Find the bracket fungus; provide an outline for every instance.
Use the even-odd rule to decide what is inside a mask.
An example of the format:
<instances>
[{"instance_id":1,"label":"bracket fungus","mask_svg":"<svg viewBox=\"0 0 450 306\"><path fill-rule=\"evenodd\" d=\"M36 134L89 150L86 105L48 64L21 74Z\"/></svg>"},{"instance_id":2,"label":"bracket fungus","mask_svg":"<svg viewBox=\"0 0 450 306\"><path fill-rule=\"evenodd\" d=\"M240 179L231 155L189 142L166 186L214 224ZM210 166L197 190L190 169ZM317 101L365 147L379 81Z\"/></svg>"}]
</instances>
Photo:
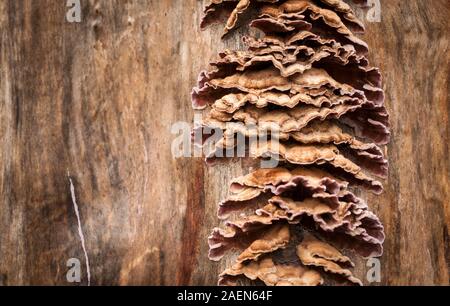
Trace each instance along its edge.
<instances>
[{"instance_id":1,"label":"bracket fungus","mask_svg":"<svg viewBox=\"0 0 450 306\"><path fill-rule=\"evenodd\" d=\"M272 286L299 285L306 286L329 285L363 285L353 272L352 256L377 257L382 256L385 237L383 224L357 194L358 186L382 194L383 186L374 176L387 178L389 164L382 146L390 142L389 115L386 108L381 73L378 68L371 66L367 57L369 46L357 35L365 32L364 25L357 17L351 5L367 6L367 0L213 0L206 8L201 27L225 21L225 35L237 27L245 24L263 32L260 37L244 36L243 40L247 50L226 50L220 53L209 70L200 73L196 87L192 91L192 107L205 113L201 123L194 128L193 135L201 134L199 146L207 147L205 155L208 163L229 157L244 143L243 158L261 159L274 158L279 162L277 168L257 169L244 176L232 180L227 197L219 203L218 216L224 222L224 226L215 228L208 239L210 260L218 261L228 254L234 258L235 263L219 275L219 285L233 285L251 282ZM205 130L216 131L205 136ZM271 142L259 142L260 137Z\"/></svg>"}]
</instances>

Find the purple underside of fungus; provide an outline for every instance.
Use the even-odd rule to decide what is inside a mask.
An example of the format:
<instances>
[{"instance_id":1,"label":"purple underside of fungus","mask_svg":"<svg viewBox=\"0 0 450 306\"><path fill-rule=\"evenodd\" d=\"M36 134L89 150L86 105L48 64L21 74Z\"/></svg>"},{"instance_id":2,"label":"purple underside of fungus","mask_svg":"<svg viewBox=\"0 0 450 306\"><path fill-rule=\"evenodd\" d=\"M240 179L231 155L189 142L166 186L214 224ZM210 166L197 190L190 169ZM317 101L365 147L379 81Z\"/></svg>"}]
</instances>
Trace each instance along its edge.
<instances>
[{"instance_id":1,"label":"purple underside of fungus","mask_svg":"<svg viewBox=\"0 0 450 306\"><path fill-rule=\"evenodd\" d=\"M224 35L241 26L250 26L263 32L261 37L244 36L245 50L226 50L220 53L217 60L211 63L209 70L201 72L192 94L192 108L204 111L203 121L194 128L194 135L201 135L202 142L198 145L206 148L205 158L209 165L226 159L239 149L241 139L246 145L242 158L261 159L276 158L278 168L256 170L231 182L228 196L219 203L218 217L225 222L223 226L214 229L208 239L210 260L218 261L227 255L235 257L235 263L219 275L219 285L242 284L242 280L268 285L363 285L353 273L351 256L378 257L382 255L385 236L383 224L370 209L367 203L354 193L358 187L380 194L384 188L377 178L387 178L389 165L382 146L388 144L390 137L389 115L386 108L381 73L378 68L371 66L367 57L369 47L358 35L365 31L364 24L357 18L351 4L365 7L368 1L318 0L213 0L205 9L202 28L215 23L225 23ZM271 139L277 142L258 142L259 138Z\"/></svg>"}]
</instances>

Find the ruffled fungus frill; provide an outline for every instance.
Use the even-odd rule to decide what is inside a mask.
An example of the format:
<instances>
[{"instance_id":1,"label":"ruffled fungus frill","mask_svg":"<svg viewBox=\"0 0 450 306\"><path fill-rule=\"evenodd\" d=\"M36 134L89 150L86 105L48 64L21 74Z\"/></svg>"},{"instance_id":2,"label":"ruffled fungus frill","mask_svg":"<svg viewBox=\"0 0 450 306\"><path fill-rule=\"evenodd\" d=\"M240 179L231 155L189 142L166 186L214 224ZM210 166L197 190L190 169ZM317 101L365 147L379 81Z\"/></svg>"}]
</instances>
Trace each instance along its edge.
<instances>
[{"instance_id":1,"label":"ruffled fungus frill","mask_svg":"<svg viewBox=\"0 0 450 306\"><path fill-rule=\"evenodd\" d=\"M224 50L208 71L201 72L192 94L192 108L205 112L202 122L194 127L193 135L198 136L209 164L239 152L241 158L274 159L278 162L277 168L255 170L232 181L226 198L219 204L218 216L226 225L214 229L208 239L210 260L218 261L227 254L234 256L235 263L219 275L219 285L237 285L250 281L271 286L298 285L306 286L329 285L363 285L353 273L352 256L377 257L382 255L385 236L381 221L355 192L361 186L379 195L383 189L382 183L371 176L386 178L388 174L388 163L383 146L390 140L389 117L386 107L381 74L378 68L371 66L367 57L368 45L355 34L364 33L364 25L357 17L350 4L341 0L213 0L207 7L201 25L202 29L215 22L225 22L225 34L245 23L261 31L262 37L243 37L247 50ZM353 0L354 4L366 6L367 0Z\"/></svg>"}]
</instances>

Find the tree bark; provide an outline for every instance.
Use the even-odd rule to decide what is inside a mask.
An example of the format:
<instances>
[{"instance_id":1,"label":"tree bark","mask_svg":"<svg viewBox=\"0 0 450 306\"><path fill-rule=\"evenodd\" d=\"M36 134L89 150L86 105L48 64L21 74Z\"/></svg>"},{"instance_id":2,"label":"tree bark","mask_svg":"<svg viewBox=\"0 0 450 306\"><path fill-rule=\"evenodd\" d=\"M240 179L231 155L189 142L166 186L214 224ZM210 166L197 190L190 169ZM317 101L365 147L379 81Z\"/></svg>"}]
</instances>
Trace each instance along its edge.
<instances>
[{"instance_id":1,"label":"tree bark","mask_svg":"<svg viewBox=\"0 0 450 306\"><path fill-rule=\"evenodd\" d=\"M216 214L217 202L225 196L230 179L249 171L243 162L212 168L206 167L201 159L188 158L174 159L171 152L172 140L171 126L178 121L192 122L193 114L190 103L190 92L196 81L197 75L220 50L240 47L239 34L221 42L222 26L214 26L202 33L199 28L204 2L195 0L82 0L82 20L79 24L66 22L66 1L2 0L0 7L0 285L73 285L66 280L67 260L77 257L82 263L82 285L87 284L86 262L79 231L83 232L90 265L91 283L97 285L215 285L218 274L228 263L212 263L207 258L207 237L211 229L219 224ZM382 264L382 284L395 285L432 284L449 284L449 149L449 49L448 32L449 6L446 0L382 0L382 23L368 23L365 38L371 48L372 64L380 67L384 75L393 133L392 141L387 150L392 166L383 196L363 195L385 224L387 236ZM367 264L361 260L357 262L356 276L366 280ZM79 209L80 227L75 208Z\"/></svg>"}]
</instances>

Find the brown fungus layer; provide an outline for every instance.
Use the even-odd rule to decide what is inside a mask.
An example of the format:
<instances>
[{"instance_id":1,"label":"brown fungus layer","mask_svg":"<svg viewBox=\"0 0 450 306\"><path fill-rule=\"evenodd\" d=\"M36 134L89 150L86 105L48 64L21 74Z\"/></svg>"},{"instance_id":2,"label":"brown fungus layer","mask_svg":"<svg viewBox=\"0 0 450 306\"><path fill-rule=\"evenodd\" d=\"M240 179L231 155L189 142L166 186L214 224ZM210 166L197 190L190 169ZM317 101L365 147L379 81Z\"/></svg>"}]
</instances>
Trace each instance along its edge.
<instances>
[{"instance_id":1,"label":"brown fungus layer","mask_svg":"<svg viewBox=\"0 0 450 306\"><path fill-rule=\"evenodd\" d=\"M343 255L335 248L317 239L311 235L307 235L302 242L297 248L297 253L302 263L306 266L314 266L323 268L327 272L340 275L349 280L349 281L358 285L362 285L361 280L357 279L349 269L344 268L339 264L348 264L353 266L353 264L349 258Z\"/></svg>"},{"instance_id":2,"label":"brown fungus layer","mask_svg":"<svg viewBox=\"0 0 450 306\"><path fill-rule=\"evenodd\" d=\"M207 128L214 131L218 130L219 135L214 134L209 138L204 136L202 146L204 148L207 164L213 164L215 160L231 155L228 152L234 153L238 151L237 148L244 145L244 142L249 144L250 150L246 151L237 156L245 157L244 153L250 156L254 156L256 152L252 150L254 142L275 137L283 144L288 143L303 145L322 144L334 144L339 148L345 157L356 163L369 172L380 177L385 178L388 173L388 162L385 158L381 148L372 143L364 143L358 140L353 136L345 132L335 123L331 121L324 121L316 120L315 122L303 128L298 131L290 132L267 130L263 124L246 125L242 123L232 122L224 126L220 123L216 125L213 123L195 130L196 133L201 133L203 128ZM285 146L280 146L281 151Z\"/></svg>"},{"instance_id":3,"label":"brown fungus layer","mask_svg":"<svg viewBox=\"0 0 450 306\"><path fill-rule=\"evenodd\" d=\"M378 144L388 143L390 137L388 115L383 103L384 97L379 97L368 100L364 91L356 89L349 85L337 82L323 69L312 68L301 74L297 74L287 78L282 76L276 68L265 68L261 70L252 70L233 74L223 78L212 78L209 73L202 73L197 87L193 89L193 108L204 109L213 104L213 108L208 117L217 121L229 121L239 115L238 119L250 119L253 114L257 116L263 113L274 113L258 106L270 104L281 106L277 111L281 114L285 109L285 105L292 106L285 112L304 114L310 121L317 118L322 120L330 116L339 118L357 131L357 136L369 139ZM325 110L319 106L329 106ZM294 106L302 106L293 110ZM253 110L248 104L253 104Z\"/></svg>"},{"instance_id":4,"label":"brown fungus layer","mask_svg":"<svg viewBox=\"0 0 450 306\"><path fill-rule=\"evenodd\" d=\"M289 285L308 286L339 284L347 284L362 285L361 281L355 277L351 271L354 265L352 261L331 245L323 241L304 229L290 225L281 227L286 234L282 235L278 234L278 238L283 238L283 244L279 249L274 249L272 244L261 243L258 249L258 257L255 258L251 257L244 261L240 259L243 254L248 254L249 250L252 246L245 250L238 258L233 266L221 273L219 280L219 285L236 285L242 279L248 279L254 281L261 281L265 284L271 286ZM260 242L256 239L255 244ZM273 227L280 229L280 226Z\"/></svg>"},{"instance_id":5,"label":"brown fungus layer","mask_svg":"<svg viewBox=\"0 0 450 306\"><path fill-rule=\"evenodd\" d=\"M192 93L192 104L195 109L204 111L203 121L194 128L193 136L204 150L208 164L233 156L276 161L279 168L257 170L232 181L228 196L219 204L218 217L226 221L224 226L215 228L208 239L210 260L218 261L227 253L234 254L235 264L219 275L219 285L245 284L250 280L257 284L314 286L321 285L363 285L353 274L350 256L357 254L366 257L382 256L385 235L383 225L362 199L355 195L355 187L361 186L377 193L382 193L382 184L366 173L385 178L388 173L388 162L380 145L388 144L390 138L389 117L386 107L381 74L378 68L371 66L367 58L368 45L354 33L364 33L364 26L348 3L341 0L212 0L205 10L202 28L217 22L225 22L225 34L245 23L262 31L263 37L243 37L247 50L224 50L208 71L202 72ZM358 6L367 6L367 0L354 0Z\"/></svg>"},{"instance_id":6,"label":"brown fungus layer","mask_svg":"<svg viewBox=\"0 0 450 306\"><path fill-rule=\"evenodd\" d=\"M354 35L342 21L338 14L331 10L322 8L314 4L314 1L300 0L289 0L280 5L267 5L262 8L259 18L252 22L252 26L260 29L266 33L291 33L300 30L308 30L326 37L333 32L335 38L345 44L352 44L360 54L365 54L369 51L366 43ZM298 21L306 22L308 25L307 27Z\"/></svg>"},{"instance_id":7,"label":"brown fungus layer","mask_svg":"<svg viewBox=\"0 0 450 306\"><path fill-rule=\"evenodd\" d=\"M211 0L210 4L205 7L204 16L201 23L201 27L205 28L210 25L216 23L225 23L224 36L238 25L238 20L240 16L245 14L250 8L255 9L259 9L265 3L282 3L287 1L285 0ZM365 29L363 24L357 17L350 5L348 5L344 0L315 0L310 2L335 11L337 15L341 18L344 24L352 31L356 33L363 33ZM359 2L366 5L366 1L357 0L353 2Z\"/></svg>"},{"instance_id":8,"label":"brown fungus layer","mask_svg":"<svg viewBox=\"0 0 450 306\"><path fill-rule=\"evenodd\" d=\"M331 232L338 237L337 243L350 242L344 246L366 257L380 256L383 250L382 245L384 241L384 229L379 220L373 213L369 211L367 205L361 201L357 203L338 201L338 205L326 198L308 198L298 201L274 195L267 204L251 213L241 215L235 219L226 222L226 228L216 228L209 237L210 255L211 260L220 260L228 250L239 249L246 249L255 241L262 239L258 237L263 233L270 232L272 228L281 224L298 224L320 230L326 238Z\"/></svg>"},{"instance_id":9,"label":"brown fungus layer","mask_svg":"<svg viewBox=\"0 0 450 306\"><path fill-rule=\"evenodd\" d=\"M302 266L296 265L275 264L273 260L269 257L257 261L253 261L247 264L238 263L231 268L226 270L219 275L219 285L236 285L237 281L241 276L254 281L257 280L261 281L268 286L315 286L323 284L323 280L319 272Z\"/></svg>"}]
</instances>

